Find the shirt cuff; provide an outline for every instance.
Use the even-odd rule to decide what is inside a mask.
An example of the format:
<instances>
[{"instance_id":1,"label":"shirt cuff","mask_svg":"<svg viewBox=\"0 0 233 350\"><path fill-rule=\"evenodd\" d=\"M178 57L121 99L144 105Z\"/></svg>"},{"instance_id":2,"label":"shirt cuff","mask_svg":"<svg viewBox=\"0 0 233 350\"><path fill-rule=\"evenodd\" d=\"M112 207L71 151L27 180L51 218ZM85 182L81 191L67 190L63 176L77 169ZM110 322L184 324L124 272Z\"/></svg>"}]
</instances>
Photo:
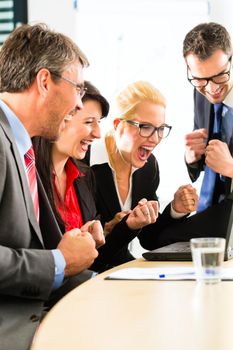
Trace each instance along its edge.
<instances>
[{"instance_id":1,"label":"shirt cuff","mask_svg":"<svg viewBox=\"0 0 233 350\"><path fill-rule=\"evenodd\" d=\"M53 249L52 252L54 258L55 266L55 274L53 286L53 289L56 289L60 287L63 281L64 277L64 272L66 265L66 263L63 255L59 249Z\"/></svg>"},{"instance_id":2,"label":"shirt cuff","mask_svg":"<svg viewBox=\"0 0 233 350\"><path fill-rule=\"evenodd\" d=\"M188 214L184 213L179 213L175 211L172 205L172 204L171 202L170 209L170 214L172 218L177 219L184 217L184 216Z\"/></svg>"}]
</instances>

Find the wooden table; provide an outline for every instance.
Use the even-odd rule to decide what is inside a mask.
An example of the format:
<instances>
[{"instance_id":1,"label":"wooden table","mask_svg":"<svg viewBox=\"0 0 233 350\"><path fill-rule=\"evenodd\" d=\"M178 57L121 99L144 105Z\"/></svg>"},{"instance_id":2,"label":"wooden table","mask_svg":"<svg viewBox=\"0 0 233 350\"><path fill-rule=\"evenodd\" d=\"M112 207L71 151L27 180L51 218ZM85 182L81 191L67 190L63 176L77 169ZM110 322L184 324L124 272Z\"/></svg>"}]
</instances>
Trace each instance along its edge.
<instances>
[{"instance_id":1,"label":"wooden table","mask_svg":"<svg viewBox=\"0 0 233 350\"><path fill-rule=\"evenodd\" d=\"M97 276L74 290L61 300L47 315L40 326L32 346L31 350L132 350L221 350L233 350L233 282L225 281L215 285L200 285L194 281L124 281L104 280L105 276L118 268L115 268ZM164 262L148 262L141 259L123 265L119 267L149 267L189 265L192 263ZM228 267L233 266L233 261L223 263Z\"/></svg>"}]
</instances>

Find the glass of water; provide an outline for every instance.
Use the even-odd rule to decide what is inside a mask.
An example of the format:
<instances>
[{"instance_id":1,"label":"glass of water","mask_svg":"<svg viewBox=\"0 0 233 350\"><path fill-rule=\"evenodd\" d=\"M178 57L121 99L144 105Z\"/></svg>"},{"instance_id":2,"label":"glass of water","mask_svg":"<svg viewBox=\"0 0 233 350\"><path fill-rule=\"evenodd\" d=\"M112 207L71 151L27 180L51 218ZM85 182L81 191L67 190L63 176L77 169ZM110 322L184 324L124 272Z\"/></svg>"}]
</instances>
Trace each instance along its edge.
<instances>
[{"instance_id":1,"label":"glass of water","mask_svg":"<svg viewBox=\"0 0 233 350\"><path fill-rule=\"evenodd\" d=\"M205 238L194 238L190 240L191 251L192 255L192 259L194 264L196 279L199 283L200 282L208 284L213 284L217 283L221 281L221 269L223 262L224 258L225 246L225 238L211 237Z\"/></svg>"}]
</instances>

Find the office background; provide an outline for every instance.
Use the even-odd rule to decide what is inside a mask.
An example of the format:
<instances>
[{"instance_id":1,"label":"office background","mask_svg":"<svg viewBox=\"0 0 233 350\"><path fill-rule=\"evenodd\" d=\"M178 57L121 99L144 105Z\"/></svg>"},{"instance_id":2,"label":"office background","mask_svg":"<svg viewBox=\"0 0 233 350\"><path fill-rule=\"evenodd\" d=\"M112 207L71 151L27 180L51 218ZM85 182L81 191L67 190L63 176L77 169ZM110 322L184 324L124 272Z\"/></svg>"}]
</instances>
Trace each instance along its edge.
<instances>
[{"instance_id":1,"label":"office background","mask_svg":"<svg viewBox=\"0 0 233 350\"><path fill-rule=\"evenodd\" d=\"M72 37L86 54L90 62L90 66L85 73L85 79L92 81L108 99L111 104L110 115L115 115L114 98L118 91L131 82L138 80L147 80L160 89L167 99L167 123L173 126L172 131L168 139L163 140L154 152L159 162L161 179L158 193L162 209L173 198L173 194L179 186L190 182L184 163L184 135L192 130L193 124L193 90L186 78L186 68L182 55L182 44L185 34L198 23L208 21L215 21L223 24L233 34L233 22L231 16L233 6L231 0L86 0L0 0L0 39L4 40L10 30L17 25L28 20L29 23L44 22L54 29L62 32ZM109 127L109 118L102 125L103 134ZM199 191L202 178L195 185ZM102 156L96 152L97 157Z\"/></svg>"}]
</instances>

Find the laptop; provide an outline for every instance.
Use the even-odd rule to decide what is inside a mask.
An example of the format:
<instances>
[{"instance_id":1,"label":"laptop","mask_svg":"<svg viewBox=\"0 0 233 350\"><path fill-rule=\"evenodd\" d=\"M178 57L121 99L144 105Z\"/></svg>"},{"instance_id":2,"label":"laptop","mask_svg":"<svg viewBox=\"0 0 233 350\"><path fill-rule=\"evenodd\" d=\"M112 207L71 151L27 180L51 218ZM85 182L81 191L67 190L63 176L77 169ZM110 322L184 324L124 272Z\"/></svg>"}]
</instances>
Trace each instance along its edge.
<instances>
[{"instance_id":1,"label":"laptop","mask_svg":"<svg viewBox=\"0 0 233 350\"><path fill-rule=\"evenodd\" d=\"M152 261L191 261L192 259L191 253L190 242L186 241L187 242L178 242L150 251L145 252L141 255L147 260ZM225 261L233 258L233 204L231 207L230 214L228 220L227 230L225 238L226 238L226 244L224 258Z\"/></svg>"}]
</instances>

